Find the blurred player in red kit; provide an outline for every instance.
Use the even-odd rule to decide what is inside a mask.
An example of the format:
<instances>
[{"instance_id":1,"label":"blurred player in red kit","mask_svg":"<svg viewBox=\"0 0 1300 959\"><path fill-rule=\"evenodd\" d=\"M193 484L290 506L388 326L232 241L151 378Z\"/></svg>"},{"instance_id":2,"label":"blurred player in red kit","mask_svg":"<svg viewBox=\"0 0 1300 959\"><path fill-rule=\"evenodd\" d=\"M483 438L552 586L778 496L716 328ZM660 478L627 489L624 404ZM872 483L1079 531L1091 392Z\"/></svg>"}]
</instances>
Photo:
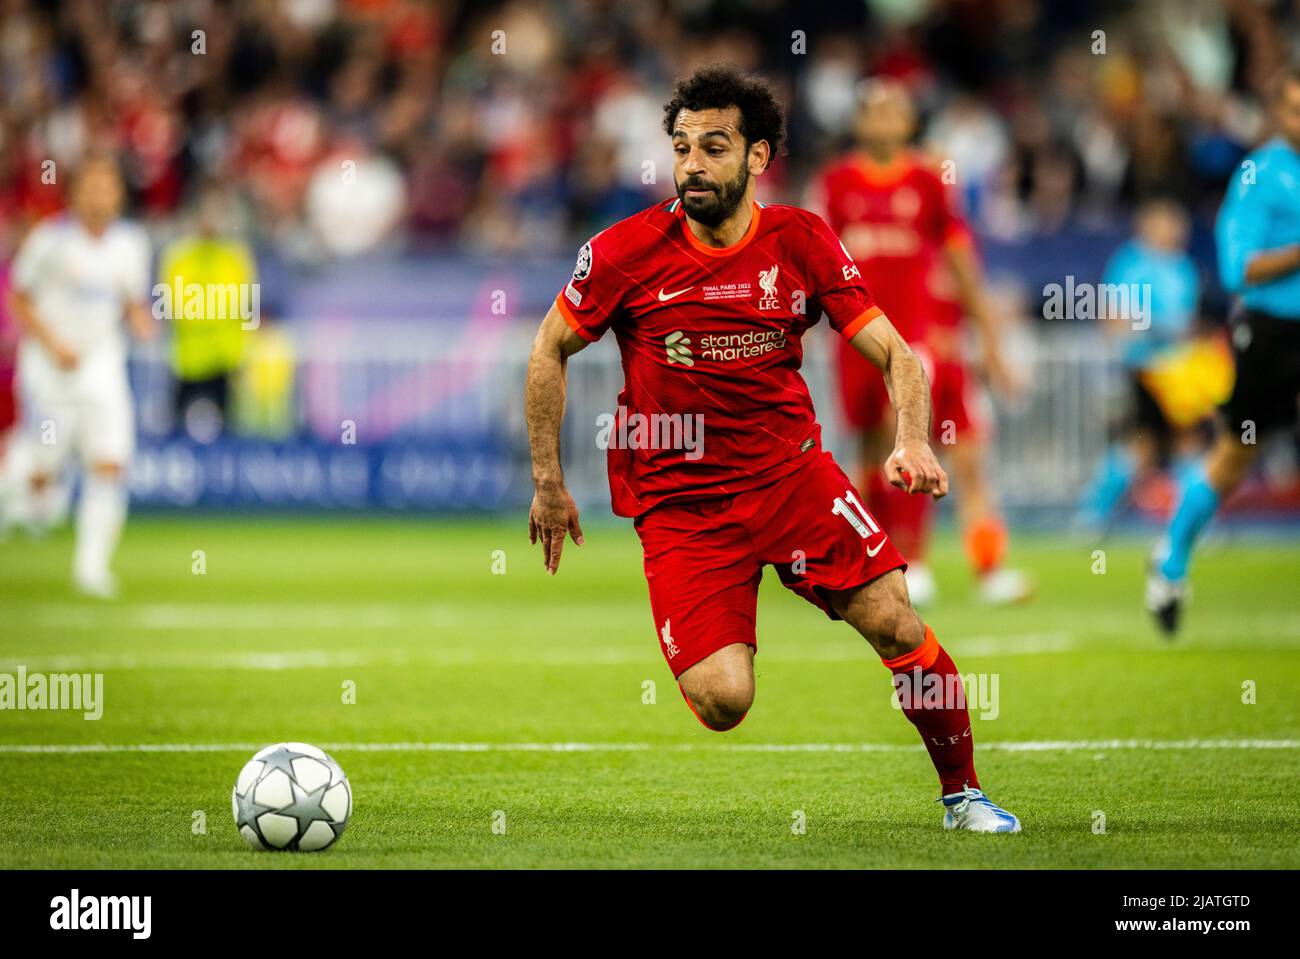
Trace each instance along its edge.
<instances>
[{"instance_id":1,"label":"blurred player in red kit","mask_svg":"<svg viewBox=\"0 0 1300 959\"><path fill-rule=\"evenodd\" d=\"M995 388L1009 395L1018 387L1003 358L998 337L999 323L983 291L982 272L972 237L935 162L908 148L916 126L914 109L907 91L898 81L874 79L862 84L856 127L857 150L831 164L814 181L809 205L822 213L840 237L879 304L923 362L931 386L934 436L958 479L958 514L965 548L984 600L997 603L1021 602L1032 594L1031 583L1021 571L1003 568L1008 537L982 466L988 426L962 353L961 317L970 315L982 347L984 369ZM912 601L921 607L934 601L938 590L925 560L931 500L893 489L873 467L866 467L866 504L889 530L909 564L906 577ZM878 463L894 445L890 397L881 378L861 354L841 339L838 348L840 398L846 424L860 436L863 463Z\"/></svg>"},{"instance_id":2,"label":"blurred player in red kit","mask_svg":"<svg viewBox=\"0 0 1300 959\"><path fill-rule=\"evenodd\" d=\"M16 384L16 356L19 331L9 315L7 304L10 266L6 259L0 259L0 537L5 536L12 521L16 497L12 490L10 454L11 441L18 421L18 404Z\"/></svg>"},{"instance_id":3,"label":"blurred player in red kit","mask_svg":"<svg viewBox=\"0 0 1300 959\"><path fill-rule=\"evenodd\" d=\"M615 418L594 440L607 448L613 512L632 518L642 545L656 639L688 705L705 726L721 732L743 721L754 701L757 591L765 566L774 566L783 584L835 620L847 621L869 642L891 672L904 714L918 729L939 777L946 830L1019 832L1020 821L984 796L975 777L970 719L956 666L909 604L903 573L905 561L822 443L808 388L800 373L803 334L826 313L832 328L884 374L897 407L897 444L884 462L890 481L922 496L944 496L948 481L930 446L930 400L921 364L874 300L846 249L822 219L802 209L754 201L755 184L784 140L784 117L767 83L728 67L703 68L678 84L665 109L664 130L672 138L675 195L605 229L581 248L573 275L542 322L530 358L525 397L535 492L529 516L530 542L541 542L547 572L556 573L566 535L583 544L577 508L565 485L559 451L568 358L610 330L618 341L625 377ZM934 698L912 694L922 685L952 692Z\"/></svg>"}]
</instances>

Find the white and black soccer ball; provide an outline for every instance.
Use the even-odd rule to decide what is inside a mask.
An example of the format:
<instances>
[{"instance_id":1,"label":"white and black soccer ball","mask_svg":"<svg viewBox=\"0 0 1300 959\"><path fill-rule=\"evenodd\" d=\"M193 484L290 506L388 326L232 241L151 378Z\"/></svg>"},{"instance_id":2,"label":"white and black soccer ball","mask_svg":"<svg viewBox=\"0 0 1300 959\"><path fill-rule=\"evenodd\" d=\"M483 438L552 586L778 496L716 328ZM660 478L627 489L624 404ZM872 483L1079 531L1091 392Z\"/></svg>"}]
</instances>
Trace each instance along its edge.
<instances>
[{"instance_id":1,"label":"white and black soccer ball","mask_svg":"<svg viewBox=\"0 0 1300 959\"><path fill-rule=\"evenodd\" d=\"M322 750L303 742L276 743L259 751L242 769L232 792L232 810L239 833L254 849L313 851L327 848L343 833L352 812L352 797L349 781L338 763Z\"/></svg>"}]
</instances>

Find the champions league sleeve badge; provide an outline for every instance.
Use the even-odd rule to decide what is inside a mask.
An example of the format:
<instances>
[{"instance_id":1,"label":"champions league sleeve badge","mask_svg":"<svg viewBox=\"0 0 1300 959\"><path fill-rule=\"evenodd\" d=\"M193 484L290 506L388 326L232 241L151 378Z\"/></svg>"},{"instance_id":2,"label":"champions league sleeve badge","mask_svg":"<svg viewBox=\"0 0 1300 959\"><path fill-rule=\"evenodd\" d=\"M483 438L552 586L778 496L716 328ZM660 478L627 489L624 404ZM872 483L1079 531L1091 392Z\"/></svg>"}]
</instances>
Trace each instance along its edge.
<instances>
[{"instance_id":1,"label":"champions league sleeve badge","mask_svg":"<svg viewBox=\"0 0 1300 959\"><path fill-rule=\"evenodd\" d=\"M592 252L590 242L586 242L579 252L573 275L573 281L577 282L586 278L591 273L592 259Z\"/></svg>"}]
</instances>

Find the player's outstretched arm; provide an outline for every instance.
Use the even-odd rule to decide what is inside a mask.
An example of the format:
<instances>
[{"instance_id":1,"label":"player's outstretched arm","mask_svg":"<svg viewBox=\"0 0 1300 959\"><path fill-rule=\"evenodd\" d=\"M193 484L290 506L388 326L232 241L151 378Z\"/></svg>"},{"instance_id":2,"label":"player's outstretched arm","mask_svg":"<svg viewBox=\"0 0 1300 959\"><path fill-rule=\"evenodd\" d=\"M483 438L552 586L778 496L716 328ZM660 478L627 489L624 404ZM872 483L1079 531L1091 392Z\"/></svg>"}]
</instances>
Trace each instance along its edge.
<instances>
[{"instance_id":1,"label":"player's outstretched arm","mask_svg":"<svg viewBox=\"0 0 1300 959\"><path fill-rule=\"evenodd\" d=\"M895 448L884 465L889 483L910 493L927 493L938 499L948 493L948 479L929 444L931 411L929 385L920 361L884 315L877 317L853 336L850 342L865 357L882 371L892 403L897 413Z\"/></svg>"},{"instance_id":2,"label":"player's outstretched arm","mask_svg":"<svg viewBox=\"0 0 1300 959\"><path fill-rule=\"evenodd\" d=\"M552 576L557 571L566 534L571 534L576 544L584 544L577 507L565 486L560 462L559 437L565 408L567 358L587 345L587 341L574 333L553 304L542 322L532 348L525 385L525 410L530 446L535 493L529 513L529 544L542 540L544 566Z\"/></svg>"},{"instance_id":3,"label":"player's outstretched arm","mask_svg":"<svg viewBox=\"0 0 1300 959\"><path fill-rule=\"evenodd\" d=\"M61 369L70 370L78 366L79 358L77 353L56 337L38 315L31 297L26 293L16 289L10 289L8 299L8 308L18 327L40 344L51 356Z\"/></svg>"}]
</instances>

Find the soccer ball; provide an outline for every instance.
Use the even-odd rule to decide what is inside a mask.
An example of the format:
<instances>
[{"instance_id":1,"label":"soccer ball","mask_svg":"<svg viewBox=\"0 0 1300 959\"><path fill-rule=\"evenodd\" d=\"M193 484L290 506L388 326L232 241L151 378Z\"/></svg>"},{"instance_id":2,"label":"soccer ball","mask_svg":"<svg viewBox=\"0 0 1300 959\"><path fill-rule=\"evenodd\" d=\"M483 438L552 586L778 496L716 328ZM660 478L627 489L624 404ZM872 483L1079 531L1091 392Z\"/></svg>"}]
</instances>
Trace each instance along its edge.
<instances>
[{"instance_id":1,"label":"soccer ball","mask_svg":"<svg viewBox=\"0 0 1300 959\"><path fill-rule=\"evenodd\" d=\"M313 851L327 848L343 833L352 812L352 799L349 781L338 763L319 748L299 742L288 742L268 746L257 753L242 769L232 792L232 809L236 825L243 838L255 849Z\"/></svg>"}]
</instances>

